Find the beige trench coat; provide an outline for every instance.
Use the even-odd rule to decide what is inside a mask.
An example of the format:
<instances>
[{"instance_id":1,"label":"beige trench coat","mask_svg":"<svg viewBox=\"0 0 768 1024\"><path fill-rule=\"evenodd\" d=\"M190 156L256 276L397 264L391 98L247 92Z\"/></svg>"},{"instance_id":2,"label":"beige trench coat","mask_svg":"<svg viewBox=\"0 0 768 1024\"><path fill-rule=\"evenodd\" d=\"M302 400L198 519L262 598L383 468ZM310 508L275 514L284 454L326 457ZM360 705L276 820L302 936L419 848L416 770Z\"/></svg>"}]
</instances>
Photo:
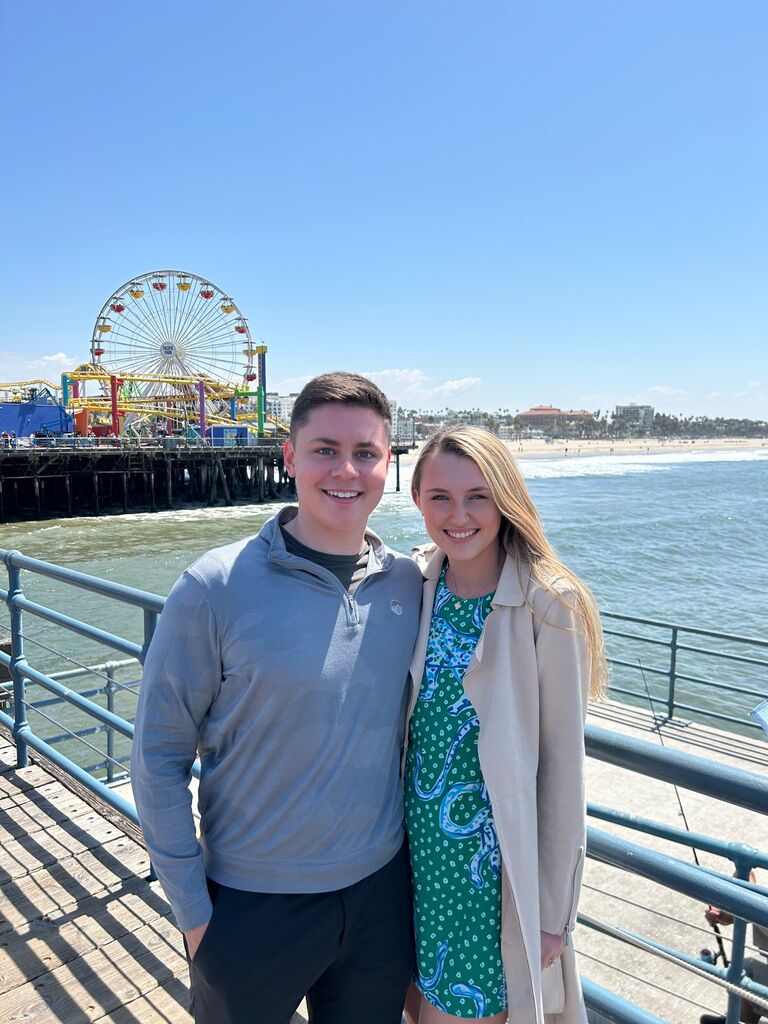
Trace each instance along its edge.
<instances>
[{"instance_id":1,"label":"beige trench coat","mask_svg":"<svg viewBox=\"0 0 768 1024\"><path fill-rule=\"evenodd\" d=\"M566 604L532 581L525 568L508 556L484 628L462 682L479 718L479 758L492 807L502 858L502 955L508 991L510 1024L587 1024L570 931L574 926L585 850L584 757L583 729L589 683L589 655L583 635L574 628L574 617L568 606L568 590L563 588ZM421 623L412 662L409 719L417 700L424 666L435 589L445 555L431 545L416 554L425 576ZM540 929L555 934L568 933L566 949L554 966L540 970Z\"/></svg>"}]
</instances>

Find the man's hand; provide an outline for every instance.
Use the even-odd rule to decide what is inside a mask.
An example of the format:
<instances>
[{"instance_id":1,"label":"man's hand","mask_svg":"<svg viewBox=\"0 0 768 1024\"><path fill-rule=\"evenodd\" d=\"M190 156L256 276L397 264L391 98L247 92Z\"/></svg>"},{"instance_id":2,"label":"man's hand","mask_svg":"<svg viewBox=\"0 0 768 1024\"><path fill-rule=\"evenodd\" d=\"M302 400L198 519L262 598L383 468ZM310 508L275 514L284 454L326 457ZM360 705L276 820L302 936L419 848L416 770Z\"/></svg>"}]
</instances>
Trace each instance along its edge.
<instances>
[{"instance_id":1,"label":"man's hand","mask_svg":"<svg viewBox=\"0 0 768 1024\"><path fill-rule=\"evenodd\" d=\"M564 939L562 934L559 935L540 931L541 945L541 969L544 970L550 966L561 954L564 948Z\"/></svg>"},{"instance_id":2,"label":"man's hand","mask_svg":"<svg viewBox=\"0 0 768 1024\"><path fill-rule=\"evenodd\" d=\"M196 927L184 933L190 962L194 959L196 952L208 927L208 921L206 923Z\"/></svg>"}]
</instances>

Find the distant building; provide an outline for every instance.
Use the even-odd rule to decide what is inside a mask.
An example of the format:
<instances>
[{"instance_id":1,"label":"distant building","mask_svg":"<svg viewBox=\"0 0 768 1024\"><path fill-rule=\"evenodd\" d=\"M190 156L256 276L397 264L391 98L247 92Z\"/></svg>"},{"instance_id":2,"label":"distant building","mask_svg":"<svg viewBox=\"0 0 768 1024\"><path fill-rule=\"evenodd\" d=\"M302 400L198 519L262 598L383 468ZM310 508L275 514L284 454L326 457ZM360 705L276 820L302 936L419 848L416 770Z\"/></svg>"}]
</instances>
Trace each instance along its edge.
<instances>
[{"instance_id":1,"label":"distant building","mask_svg":"<svg viewBox=\"0 0 768 1024\"><path fill-rule=\"evenodd\" d=\"M559 426L561 414L561 410L557 407L540 405L518 413L517 417L525 428L530 428L542 430L554 430Z\"/></svg>"},{"instance_id":2,"label":"distant building","mask_svg":"<svg viewBox=\"0 0 768 1024\"><path fill-rule=\"evenodd\" d=\"M525 430L543 431L555 435L579 436L587 424L594 424L593 414L586 410L562 410L556 407L543 405L533 407L517 414L517 418L522 424Z\"/></svg>"},{"instance_id":3,"label":"distant building","mask_svg":"<svg viewBox=\"0 0 768 1024\"><path fill-rule=\"evenodd\" d=\"M639 433L648 433L652 431L655 411L651 405L639 405L634 402L627 405L616 405L614 415L614 421L620 421L627 428Z\"/></svg>"},{"instance_id":4,"label":"distant building","mask_svg":"<svg viewBox=\"0 0 768 1024\"><path fill-rule=\"evenodd\" d=\"M289 423L295 402L299 393L292 393L286 396L282 396L275 392L267 392L266 397L266 407L267 415L282 422Z\"/></svg>"},{"instance_id":5,"label":"distant building","mask_svg":"<svg viewBox=\"0 0 768 1024\"><path fill-rule=\"evenodd\" d=\"M390 407L392 422L391 434L394 441L414 441L414 419L412 415L406 413L398 403L394 400L388 399Z\"/></svg>"}]
</instances>

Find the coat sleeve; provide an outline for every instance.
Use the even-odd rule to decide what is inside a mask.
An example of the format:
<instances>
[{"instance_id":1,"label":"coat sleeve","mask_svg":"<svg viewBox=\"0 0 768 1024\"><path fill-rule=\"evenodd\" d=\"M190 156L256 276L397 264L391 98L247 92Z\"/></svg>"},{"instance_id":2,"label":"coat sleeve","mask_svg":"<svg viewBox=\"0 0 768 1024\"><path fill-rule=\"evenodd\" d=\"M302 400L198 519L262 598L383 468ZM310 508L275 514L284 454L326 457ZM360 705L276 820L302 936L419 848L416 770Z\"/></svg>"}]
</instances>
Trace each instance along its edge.
<instances>
[{"instance_id":1,"label":"coat sleeve","mask_svg":"<svg viewBox=\"0 0 768 1024\"><path fill-rule=\"evenodd\" d=\"M575 599L572 593L565 592L552 600L543 615L537 616L536 649L539 683L540 723L537 795L541 929L554 934L562 934L574 927L585 849L584 731L590 675L590 658L583 626L574 611Z\"/></svg>"},{"instance_id":2,"label":"coat sleeve","mask_svg":"<svg viewBox=\"0 0 768 1024\"><path fill-rule=\"evenodd\" d=\"M136 719L131 764L133 793L148 853L180 928L185 931L209 921L211 912L201 848L197 838L189 786L197 748L200 728L221 684L222 671L218 635L214 616L204 585L193 575L186 571L169 594L147 654Z\"/></svg>"}]
</instances>

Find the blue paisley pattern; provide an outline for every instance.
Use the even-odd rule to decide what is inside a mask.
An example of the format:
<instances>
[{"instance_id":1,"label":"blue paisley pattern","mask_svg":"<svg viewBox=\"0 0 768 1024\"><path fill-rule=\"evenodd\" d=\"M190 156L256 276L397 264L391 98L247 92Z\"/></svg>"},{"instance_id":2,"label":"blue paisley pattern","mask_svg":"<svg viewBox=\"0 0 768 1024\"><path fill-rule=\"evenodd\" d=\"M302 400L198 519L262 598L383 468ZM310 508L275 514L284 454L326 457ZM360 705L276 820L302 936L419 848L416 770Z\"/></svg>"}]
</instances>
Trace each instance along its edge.
<instances>
[{"instance_id":1,"label":"blue paisley pattern","mask_svg":"<svg viewBox=\"0 0 768 1024\"><path fill-rule=\"evenodd\" d=\"M427 1000L438 1008L459 1018L476 1019L502 1012L507 1004L500 948L501 886L501 860L490 801L482 775L477 752L479 720L463 689L463 676L473 656L493 595L475 599L458 599L446 586L444 569L436 591L423 679L418 700L411 719L406 774L406 816L412 861L418 974L417 985Z\"/></svg>"}]
</instances>

